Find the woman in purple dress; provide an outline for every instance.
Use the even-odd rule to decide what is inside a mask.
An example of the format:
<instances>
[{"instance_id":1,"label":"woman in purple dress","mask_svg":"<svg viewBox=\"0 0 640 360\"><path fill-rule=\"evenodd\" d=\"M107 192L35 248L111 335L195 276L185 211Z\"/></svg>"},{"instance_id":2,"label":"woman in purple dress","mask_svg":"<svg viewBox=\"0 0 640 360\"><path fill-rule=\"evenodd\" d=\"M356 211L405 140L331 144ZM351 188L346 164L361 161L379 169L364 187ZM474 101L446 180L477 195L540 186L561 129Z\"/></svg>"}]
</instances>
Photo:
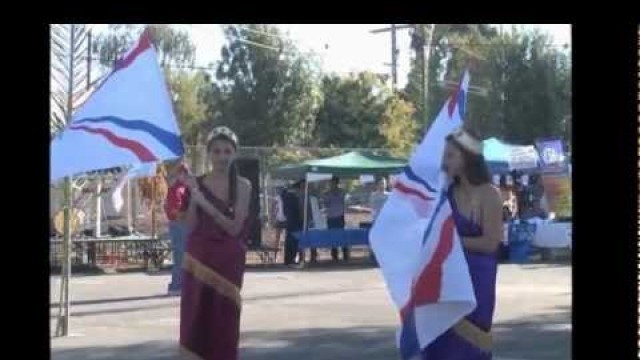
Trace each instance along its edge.
<instances>
[{"instance_id":1,"label":"woman in purple dress","mask_svg":"<svg viewBox=\"0 0 640 360\"><path fill-rule=\"evenodd\" d=\"M213 171L196 179L188 175L184 177L184 182L189 189L187 220L188 233L183 262L183 275L180 320L180 341L181 349L189 359L219 360L237 360L241 305L240 293L245 265L246 241L250 226L248 214L251 189L251 183L246 179L238 176L233 161L237 147L237 137L227 128L221 127L213 130L208 141L207 149L213 164Z\"/></svg>"},{"instance_id":2,"label":"woman in purple dress","mask_svg":"<svg viewBox=\"0 0 640 360\"><path fill-rule=\"evenodd\" d=\"M466 130L460 129L447 136L443 162L443 168L451 182L448 192L448 196L456 228L461 239L466 259L467 260L477 302L477 307L461 321L438 338L422 351L422 360L488 360L492 358L492 342L491 331L495 302L495 290L497 267L497 251L503 235L501 192L490 183L490 176L482 152L482 142Z\"/></svg>"}]
</instances>

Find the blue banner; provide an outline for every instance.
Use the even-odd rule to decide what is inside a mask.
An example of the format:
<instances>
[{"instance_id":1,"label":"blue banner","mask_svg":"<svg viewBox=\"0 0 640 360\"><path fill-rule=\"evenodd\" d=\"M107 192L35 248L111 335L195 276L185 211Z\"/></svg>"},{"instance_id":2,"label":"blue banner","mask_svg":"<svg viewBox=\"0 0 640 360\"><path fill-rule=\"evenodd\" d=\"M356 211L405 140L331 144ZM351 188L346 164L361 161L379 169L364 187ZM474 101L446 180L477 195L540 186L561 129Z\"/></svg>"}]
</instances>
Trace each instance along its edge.
<instances>
[{"instance_id":1,"label":"blue banner","mask_svg":"<svg viewBox=\"0 0 640 360\"><path fill-rule=\"evenodd\" d=\"M543 173L549 173L568 172L568 162L564 152L564 144L562 139L545 139L536 141L536 147L539 153L541 167Z\"/></svg>"}]
</instances>

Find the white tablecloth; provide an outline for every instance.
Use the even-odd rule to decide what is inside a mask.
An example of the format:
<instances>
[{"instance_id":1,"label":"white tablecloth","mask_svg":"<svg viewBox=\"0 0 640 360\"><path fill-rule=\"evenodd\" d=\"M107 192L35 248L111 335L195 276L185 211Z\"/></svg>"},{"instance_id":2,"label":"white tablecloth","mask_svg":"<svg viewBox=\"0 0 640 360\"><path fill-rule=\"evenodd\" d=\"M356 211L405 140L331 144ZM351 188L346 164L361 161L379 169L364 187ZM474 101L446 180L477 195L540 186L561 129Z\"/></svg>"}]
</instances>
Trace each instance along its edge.
<instances>
[{"instance_id":1,"label":"white tablecloth","mask_svg":"<svg viewBox=\"0 0 640 360\"><path fill-rule=\"evenodd\" d=\"M572 237L571 234L572 224L569 222L545 222L538 224L536 230L533 242L533 245L538 247L553 248L571 248Z\"/></svg>"}]
</instances>

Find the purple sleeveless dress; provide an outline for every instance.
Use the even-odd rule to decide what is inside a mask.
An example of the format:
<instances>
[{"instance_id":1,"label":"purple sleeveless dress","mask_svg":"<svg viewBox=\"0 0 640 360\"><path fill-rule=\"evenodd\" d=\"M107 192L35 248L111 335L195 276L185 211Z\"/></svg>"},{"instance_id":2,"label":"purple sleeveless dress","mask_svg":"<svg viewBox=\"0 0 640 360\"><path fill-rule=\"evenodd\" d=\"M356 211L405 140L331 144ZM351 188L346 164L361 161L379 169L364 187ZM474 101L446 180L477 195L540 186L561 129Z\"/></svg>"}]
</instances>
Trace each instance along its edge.
<instances>
[{"instance_id":1,"label":"purple sleeveless dress","mask_svg":"<svg viewBox=\"0 0 640 360\"><path fill-rule=\"evenodd\" d=\"M465 249L464 253L467 260L477 302L477 308L463 319L464 326L455 326L444 333L422 351L422 360L488 360L492 358L490 332L492 324L495 302L495 291L497 268L497 254L480 254ZM453 219L460 237L475 237L484 235L482 227L461 214L453 196L453 189L449 187L448 198L451 206Z\"/></svg>"}]
</instances>

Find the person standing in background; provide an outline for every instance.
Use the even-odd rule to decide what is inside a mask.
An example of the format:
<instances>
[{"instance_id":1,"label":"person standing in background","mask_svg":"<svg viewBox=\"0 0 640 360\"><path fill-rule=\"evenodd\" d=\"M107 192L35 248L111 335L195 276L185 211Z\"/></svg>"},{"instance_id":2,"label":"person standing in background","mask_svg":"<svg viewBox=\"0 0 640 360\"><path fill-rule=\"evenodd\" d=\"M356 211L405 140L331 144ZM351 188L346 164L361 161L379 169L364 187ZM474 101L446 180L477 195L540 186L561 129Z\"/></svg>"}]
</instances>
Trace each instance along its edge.
<instances>
[{"instance_id":1,"label":"person standing in background","mask_svg":"<svg viewBox=\"0 0 640 360\"><path fill-rule=\"evenodd\" d=\"M505 183L501 183L500 193L502 198L503 208L503 218L509 220L515 217L518 212L518 202L516 196L514 192L513 185L509 185Z\"/></svg>"},{"instance_id":2,"label":"person standing in background","mask_svg":"<svg viewBox=\"0 0 640 360\"><path fill-rule=\"evenodd\" d=\"M371 212L372 217L371 218L372 223L367 225L367 228L370 228L375 221L386 201L389 195L387 191L387 185L386 180L383 176L376 181L376 187L375 191L371 193L369 201L369 205ZM377 264L377 261L373 252L374 251L370 251L369 256L370 260L375 264Z\"/></svg>"},{"instance_id":3,"label":"person standing in background","mask_svg":"<svg viewBox=\"0 0 640 360\"><path fill-rule=\"evenodd\" d=\"M387 199L389 194L387 191L386 179L382 177L377 180L376 185L376 189L370 196L369 205L371 210L372 218L372 222L374 222Z\"/></svg>"},{"instance_id":4,"label":"person standing in background","mask_svg":"<svg viewBox=\"0 0 640 360\"><path fill-rule=\"evenodd\" d=\"M324 203L326 211L327 223L327 227L330 229L344 229L345 225L345 193L339 186L340 179L334 176L331 181L331 189L324 194ZM349 248L346 246L342 248L344 262L349 260ZM338 261L338 248L331 248L331 254L333 261Z\"/></svg>"},{"instance_id":5,"label":"person standing in background","mask_svg":"<svg viewBox=\"0 0 640 360\"><path fill-rule=\"evenodd\" d=\"M272 212L275 216L275 220L274 224L275 230L275 238L276 242L275 245L277 249L280 249L281 237L283 231L286 231L286 218L284 214L284 207L282 197L286 189L277 189L276 194L274 201L274 208Z\"/></svg>"},{"instance_id":6,"label":"person standing in background","mask_svg":"<svg viewBox=\"0 0 640 360\"><path fill-rule=\"evenodd\" d=\"M174 296L180 295L181 291L182 277L182 263L186 234L185 213L185 200L187 196L187 186L179 179L182 175L187 173L186 167L181 159L172 172L167 181L169 187L167 191L164 208L169 224L169 233L171 241L172 255L173 264L172 268L171 281L168 287L168 294Z\"/></svg>"},{"instance_id":7,"label":"person standing in background","mask_svg":"<svg viewBox=\"0 0 640 360\"><path fill-rule=\"evenodd\" d=\"M304 227L304 191L306 184L305 180L300 180L294 184L291 188L282 192L283 211L286 219L285 253L284 260L285 265L294 265L296 262L296 254L299 254L299 262L303 262L303 253L298 250L298 244L299 240L292 233L302 231ZM313 252L312 259L314 259Z\"/></svg>"}]
</instances>

